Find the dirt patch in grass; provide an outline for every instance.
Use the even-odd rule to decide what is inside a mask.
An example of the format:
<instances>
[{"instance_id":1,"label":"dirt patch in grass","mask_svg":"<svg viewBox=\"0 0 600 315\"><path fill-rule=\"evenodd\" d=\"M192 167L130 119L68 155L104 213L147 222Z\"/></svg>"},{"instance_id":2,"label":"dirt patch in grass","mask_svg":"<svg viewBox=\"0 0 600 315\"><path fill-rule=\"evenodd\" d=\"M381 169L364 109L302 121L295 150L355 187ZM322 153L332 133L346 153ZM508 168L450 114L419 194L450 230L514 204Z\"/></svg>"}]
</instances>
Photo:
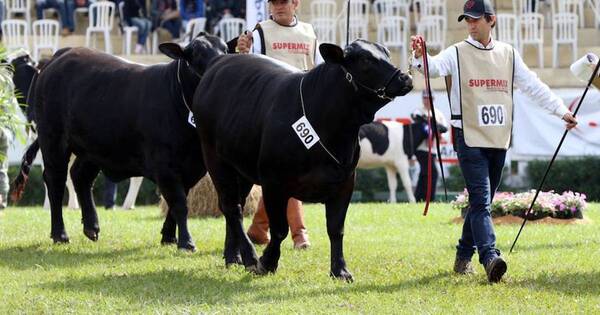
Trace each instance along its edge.
<instances>
[{"instance_id":1,"label":"dirt patch in grass","mask_svg":"<svg viewBox=\"0 0 600 315\"><path fill-rule=\"evenodd\" d=\"M593 222L588 218L584 217L584 219L555 219L557 218L546 217L546 218L535 220L528 220L528 223L539 224L567 225L576 224L590 224ZM493 223L496 225L518 224L522 224L523 218L516 216L510 215L505 216L493 218ZM451 220L452 223L458 224L462 224L465 220L461 217L456 217Z\"/></svg>"}]
</instances>

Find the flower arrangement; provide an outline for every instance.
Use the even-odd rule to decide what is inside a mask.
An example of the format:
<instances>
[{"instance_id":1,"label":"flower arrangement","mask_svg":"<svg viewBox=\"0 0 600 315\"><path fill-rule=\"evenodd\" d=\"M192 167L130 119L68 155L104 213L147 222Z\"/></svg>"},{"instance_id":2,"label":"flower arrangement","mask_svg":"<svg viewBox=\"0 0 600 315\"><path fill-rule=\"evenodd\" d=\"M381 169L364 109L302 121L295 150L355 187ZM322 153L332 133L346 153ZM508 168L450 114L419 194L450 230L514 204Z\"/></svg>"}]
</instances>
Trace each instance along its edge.
<instances>
[{"instance_id":1,"label":"flower arrangement","mask_svg":"<svg viewBox=\"0 0 600 315\"><path fill-rule=\"evenodd\" d=\"M540 192L532 209L526 218L533 220L549 217L563 219L578 218L583 219L583 210L587 209L586 195L581 193L569 191L559 194L552 191ZM509 215L524 217L535 195L535 189L527 192L517 193L504 192L496 193L491 205L491 211L492 217L497 217ZM468 208L468 193L466 189L457 196L455 200L451 202L453 209L461 210L463 218Z\"/></svg>"}]
</instances>

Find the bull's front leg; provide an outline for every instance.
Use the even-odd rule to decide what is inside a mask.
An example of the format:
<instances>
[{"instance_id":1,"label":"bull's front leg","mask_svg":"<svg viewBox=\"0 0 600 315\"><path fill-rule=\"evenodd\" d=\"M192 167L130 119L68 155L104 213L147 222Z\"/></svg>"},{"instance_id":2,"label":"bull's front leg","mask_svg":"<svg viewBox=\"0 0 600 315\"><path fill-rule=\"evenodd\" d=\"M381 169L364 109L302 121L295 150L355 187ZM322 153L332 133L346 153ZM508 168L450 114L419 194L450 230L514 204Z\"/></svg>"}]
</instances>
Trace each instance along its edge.
<instances>
[{"instance_id":1,"label":"bull's front leg","mask_svg":"<svg viewBox=\"0 0 600 315\"><path fill-rule=\"evenodd\" d=\"M169 208L169 212L162 230L163 236L162 243L168 243L175 240L173 237L173 221L175 222L178 229L178 247L179 249L193 252L196 251L196 247L189 232L187 224L188 215L187 200L187 192L183 186L183 184L172 175L168 174L169 175L159 175L157 178L157 183L161 192L167 203Z\"/></svg>"},{"instance_id":2,"label":"bull's front leg","mask_svg":"<svg viewBox=\"0 0 600 315\"><path fill-rule=\"evenodd\" d=\"M344 224L347 211L351 198L354 185L354 173L349 180L344 183L338 192L338 194L326 202L326 208L327 230L330 241L331 251L331 265L330 276L333 277L350 282L353 282L353 276L347 268L343 253Z\"/></svg>"}]
</instances>

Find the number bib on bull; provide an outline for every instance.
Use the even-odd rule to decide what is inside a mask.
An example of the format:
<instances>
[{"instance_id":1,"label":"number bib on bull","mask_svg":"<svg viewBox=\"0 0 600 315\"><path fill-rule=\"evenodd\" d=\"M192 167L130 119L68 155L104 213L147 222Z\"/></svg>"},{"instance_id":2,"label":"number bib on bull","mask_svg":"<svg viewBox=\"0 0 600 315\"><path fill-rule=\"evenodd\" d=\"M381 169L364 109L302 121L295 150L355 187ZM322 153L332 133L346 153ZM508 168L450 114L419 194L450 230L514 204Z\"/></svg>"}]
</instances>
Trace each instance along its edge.
<instances>
[{"instance_id":1,"label":"number bib on bull","mask_svg":"<svg viewBox=\"0 0 600 315\"><path fill-rule=\"evenodd\" d=\"M460 85L461 119L465 142L470 147L508 149L512 132L514 53L512 46L497 41L494 48L488 50L475 47L467 42L462 42L455 45L458 56Z\"/></svg>"}]
</instances>

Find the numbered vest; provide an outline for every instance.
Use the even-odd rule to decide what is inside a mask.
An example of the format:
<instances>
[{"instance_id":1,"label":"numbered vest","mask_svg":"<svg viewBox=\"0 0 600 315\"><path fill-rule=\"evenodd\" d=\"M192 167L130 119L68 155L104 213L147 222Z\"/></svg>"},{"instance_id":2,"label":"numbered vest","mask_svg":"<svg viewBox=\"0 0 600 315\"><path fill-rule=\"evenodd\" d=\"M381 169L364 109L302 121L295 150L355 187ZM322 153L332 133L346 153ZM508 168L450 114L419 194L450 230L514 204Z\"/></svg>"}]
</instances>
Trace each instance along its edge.
<instances>
[{"instance_id":1,"label":"numbered vest","mask_svg":"<svg viewBox=\"0 0 600 315\"><path fill-rule=\"evenodd\" d=\"M286 63L304 71L308 71L315 67L316 36L312 26L309 24L298 21L294 26L283 26L278 24L272 20L267 20L260 23L257 28L262 38L263 54Z\"/></svg>"},{"instance_id":2,"label":"numbered vest","mask_svg":"<svg viewBox=\"0 0 600 315\"><path fill-rule=\"evenodd\" d=\"M493 49L480 49L465 41L454 45L457 51L459 75L462 126L464 133L465 143L470 147L508 149L511 137L513 120L513 90L514 68L514 51L512 46L501 42L496 42Z\"/></svg>"}]
</instances>

